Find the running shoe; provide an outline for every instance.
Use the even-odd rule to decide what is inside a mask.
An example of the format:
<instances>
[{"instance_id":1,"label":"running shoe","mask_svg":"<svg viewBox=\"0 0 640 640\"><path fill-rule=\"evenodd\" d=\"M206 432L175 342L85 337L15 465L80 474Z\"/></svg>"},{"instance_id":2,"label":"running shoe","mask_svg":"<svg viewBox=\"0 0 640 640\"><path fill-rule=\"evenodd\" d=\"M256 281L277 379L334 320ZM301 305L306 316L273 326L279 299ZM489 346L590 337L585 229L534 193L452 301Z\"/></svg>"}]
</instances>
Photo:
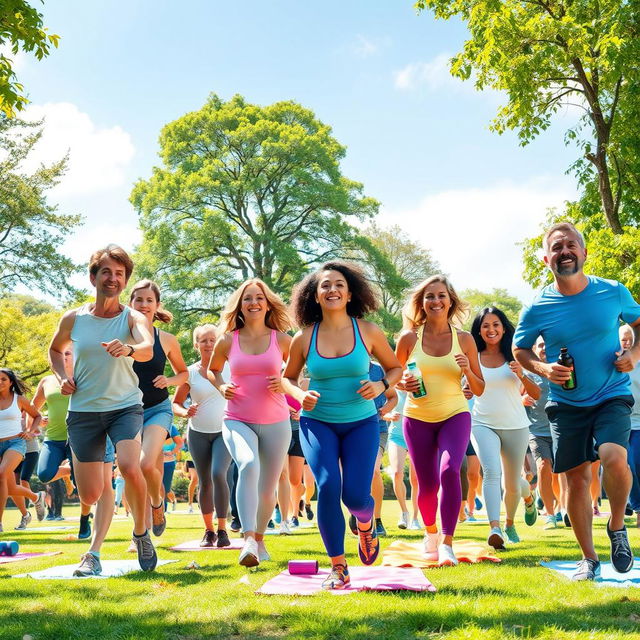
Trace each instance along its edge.
<instances>
[{"instance_id":1,"label":"running shoe","mask_svg":"<svg viewBox=\"0 0 640 640\"><path fill-rule=\"evenodd\" d=\"M356 517L352 514L351 514L348 521L348 524L351 531L354 536L358 536L358 530Z\"/></svg>"},{"instance_id":2,"label":"running shoe","mask_svg":"<svg viewBox=\"0 0 640 640\"><path fill-rule=\"evenodd\" d=\"M518 535L514 524L509 526L506 526L504 530L507 537L509 543L516 544L520 542L520 539Z\"/></svg>"},{"instance_id":3,"label":"running shoe","mask_svg":"<svg viewBox=\"0 0 640 640\"><path fill-rule=\"evenodd\" d=\"M565 527L570 528L572 526L569 518L568 513L565 513L563 517L563 520Z\"/></svg>"},{"instance_id":4,"label":"running shoe","mask_svg":"<svg viewBox=\"0 0 640 640\"><path fill-rule=\"evenodd\" d=\"M134 539L132 537L132 539L128 548L127 549L127 553L137 553L138 548Z\"/></svg>"},{"instance_id":5,"label":"running shoe","mask_svg":"<svg viewBox=\"0 0 640 640\"><path fill-rule=\"evenodd\" d=\"M140 566L143 571L150 571L154 570L157 564L157 554L148 532L148 529L144 535L139 537L134 535L133 540L137 548L138 560Z\"/></svg>"},{"instance_id":6,"label":"running shoe","mask_svg":"<svg viewBox=\"0 0 640 640\"><path fill-rule=\"evenodd\" d=\"M297 516L293 516L291 519L290 523L290 527L293 528L298 528L299 526L299 517Z\"/></svg>"},{"instance_id":7,"label":"running shoe","mask_svg":"<svg viewBox=\"0 0 640 640\"><path fill-rule=\"evenodd\" d=\"M25 511L27 512L21 517L20 523L15 527L15 530L25 530L32 519L32 515L29 511Z\"/></svg>"},{"instance_id":8,"label":"running shoe","mask_svg":"<svg viewBox=\"0 0 640 640\"><path fill-rule=\"evenodd\" d=\"M189 505L188 509L188 513L190 514L194 513L194 510L192 505Z\"/></svg>"},{"instance_id":9,"label":"running shoe","mask_svg":"<svg viewBox=\"0 0 640 640\"><path fill-rule=\"evenodd\" d=\"M50 509L44 519L47 521L53 521L55 520L55 516L53 512Z\"/></svg>"},{"instance_id":10,"label":"running shoe","mask_svg":"<svg viewBox=\"0 0 640 640\"><path fill-rule=\"evenodd\" d=\"M533 498L528 505L525 501L524 507L525 505L525 513L524 518L525 522L528 526L532 526L536 522L538 515L538 511L536 507L535 501Z\"/></svg>"},{"instance_id":11,"label":"running shoe","mask_svg":"<svg viewBox=\"0 0 640 640\"><path fill-rule=\"evenodd\" d=\"M96 575L100 575L102 571L101 563L98 557L88 551L81 557L81 561L78 567L73 571L73 576L78 577L86 577Z\"/></svg>"},{"instance_id":12,"label":"running shoe","mask_svg":"<svg viewBox=\"0 0 640 640\"><path fill-rule=\"evenodd\" d=\"M423 540L424 554L430 559L435 559L438 554L439 534L437 531L432 533L426 531Z\"/></svg>"},{"instance_id":13,"label":"running shoe","mask_svg":"<svg viewBox=\"0 0 640 640\"><path fill-rule=\"evenodd\" d=\"M350 580L348 569L345 565L341 564L332 565L332 570L322 583L322 588L325 590L336 590L343 589L349 586Z\"/></svg>"},{"instance_id":14,"label":"running shoe","mask_svg":"<svg viewBox=\"0 0 640 640\"><path fill-rule=\"evenodd\" d=\"M241 525L240 521L238 517L233 517L231 522L230 525L230 530L235 533L239 532L241 529Z\"/></svg>"},{"instance_id":15,"label":"running shoe","mask_svg":"<svg viewBox=\"0 0 640 640\"><path fill-rule=\"evenodd\" d=\"M616 572L621 573L626 573L630 571L634 563L634 557L629 543L626 526L619 530L613 531L609 528L610 520L608 520L606 528L607 534L611 542L611 562Z\"/></svg>"},{"instance_id":16,"label":"running shoe","mask_svg":"<svg viewBox=\"0 0 640 640\"><path fill-rule=\"evenodd\" d=\"M280 524L279 533L279 535L291 535L291 531L286 521L282 521Z\"/></svg>"},{"instance_id":17,"label":"running shoe","mask_svg":"<svg viewBox=\"0 0 640 640\"><path fill-rule=\"evenodd\" d=\"M600 561L588 558L585 558L577 563L576 571L572 577L572 581L593 581L600 577L601 568Z\"/></svg>"},{"instance_id":18,"label":"running shoe","mask_svg":"<svg viewBox=\"0 0 640 640\"><path fill-rule=\"evenodd\" d=\"M553 515L548 515L545 519L545 523L543 527L543 530L552 530L557 528L557 520L555 516Z\"/></svg>"},{"instance_id":19,"label":"running shoe","mask_svg":"<svg viewBox=\"0 0 640 640\"><path fill-rule=\"evenodd\" d=\"M444 544L440 544L438 548L438 564L441 566L455 566L459 563L453 551L452 546Z\"/></svg>"},{"instance_id":20,"label":"running shoe","mask_svg":"<svg viewBox=\"0 0 640 640\"><path fill-rule=\"evenodd\" d=\"M361 562L366 565L370 565L374 563L380 551L380 546L377 537L376 527L374 525L374 520L372 519L368 529L364 531L358 527L359 543L358 551Z\"/></svg>"},{"instance_id":21,"label":"running shoe","mask_svg":"<svg viewBox=\"0 0 640 640\"><path fill-rule=\"evenodd\" d=\"M275 524L281 524L282 520L280 509L278 504L277 506L276 504L274 512L273 517Z\"/></svg>"},{"instance_id":22,"label":"running shoe","mask_svg":"<svg viewBox=\"0 0 640 640\"><path fill-rule=\"evenodd\" d=\"M166 520L164 512L164 506L162 502L158 507L151 505L152 517L152 529L154 536L158 537L162 535L165 530L166 526Z\"/></svg>"},{"instance_id":23,"label":"running shoe","mask_svg":"<svg viewBox=\"0 0 640 640\"><path fill-rule=\"evenodd\" d=\"M490 534L487 541L488 545L492 547L496 550L505 550L504 538L504 534L500 528L501 527L493 527L490 532Z\"/></svg>"},{"instance_id":24,"label":"running shoe","mask_svg":"<svg viewBox=\"0 0 640 640\"><path fill-rule=\"evenodd\" d=\"M247 567L253 567L258 566L260 562L258 545L255 539L249 536L245 541L239 557L239 565Z\"/></svg>"},{"instance_id":25,"label":"running shoe","mask_svg":"<svg viewBox=\"0 0 640 640\"><path fill-rule=\"evenodd\" d=\"M381 518L376 518L376 531L377 537L386 537L387 533L385 528L382 522Z\"/></svg>"},{"instance_id":26,"label":"running shoe","mask_svg":"<svg viewBox=\"0 0 640 640\"><path fill-rule=\"evenodd\" d=\"M275 529L275 525L273 519L270 519L267 525L267 528L272 530Z\"/></svg>"},{"instance_id":27,"label":"running shoe","mask_svg":"<svg viewBox=\"0 0 640 640\"><path fill-rule=\"evenodd\" d=\"M217 537L217 548L227 547L231 545L230 539L226 531L218 528Z\"/></svg>"},{"instance_id":28,"label":"running shoe","mask_svg":"<svg viewBox=\"0 0 640 640\"><path fill-rule=\"evenodd\" d=\"M54 517L54 521L65 521L65 518L61 515L57 515Z\"/></svg>"},{"instance_id":29,"label":"running shoe","mask_svg":"<svg viewBox=\"0 0 640 640\"><path fill-rule=\"evenodd\" d=\"M563 522L563 517L561 511L560 511L555 514L555 516L556 522L561 523Z\"/></svg>"},{"instance_id":30,"label":"running shoe","mask_svg":"<svg viewBox=\"0 0 640 640\"><path fill-rule=\"evenodd\" d=\"M305 508L304 498L301 498L298 504L298 517L302 517L304 515L303 512L304 506Z\"/></svg>"},{"instance_id":31,"label":"running shoe","mask_svg":"<svg viewBox=\"0 0 640 640\"><path fill-rule=\"evenodd\" d=\"M408 526L409 522L409 513L407 512L402 512L399 520L397 525L399 529L404 530L406 530Z\"/></svg>"},{"instance_id":32,"label":"running shoe","mask_svg":"<svg viewBox=\"0 0 640 640\"><path fill-rule=\"evenodd\" d=\"M264 540L257 542L258 554L258 560L261 562L271 561L271 557L266 548Z\"/></svg>"},{"instance_id":33,"label":"running shoe","mask_svg":"<svg viewBox=\"0 0 640 640\"><path fill-rule=\"evenodd\" d=\"M537 509L541 511L544 509L544 503L538 491L536 489L536 496L537 494L536 503Z\"/></svg>"},{"instance_id":34,"label":"running shoe","mask_svg":"<svg viewBox=\"0 0 640 640\"><path fill-rule=\"evenodd\" d=\"M476 510L480 510L483 508L483 504L481 500L476 496L474 501L475 507Z\"/></svg>"},{"instance_id":35,"label":"running shoe","mask_svg":"<svg viewBox=\"0 0 640 640\"><path fill-rule=\"evenodd\" d=\"M305 508L306 516L308 520L313 520L314 516L314 513L312 509L310 504L305 504Z\"/></svg>"},{"instance_id":36,"label":"running shoe","mask_svg":"<svg viewBox=\"0 0 640 640\"><path fill-rule=\"evenodd\" d=\"M91 537L92 530L91 527L90 520L89 516L84 516L80 515L80 523L78 535L78 539L86 539Z\"/></svg>"},{"instance_id":37,"label":"running shoe","mask_svg":"<svg viewBox=\"0 0 640 640\"><path fill-rule=\"evenodd\" d=\"M593 516L596 517L601 517L601 513L598 506L596 505L594 506L593 507Z\"/></svg>"},{"instance_id":38,"label":"running shoe","mask_svg":"<svg viewBox=\"0 0 640 640\"><path fill-rule=\"evenodd\" d=\"M413 518L409 526L409 530L421 530L422 528L417 518Z\"/></svg>"},{"instance_id":39,"label":"running shoe","mask_svg":"<svg viewBox=\"0 0 640 640\"><path fill-rule=\"evenodd\" d=\"M210 548L214 547L214 543L216 542L217 538L215 531L210 530L206 529L204 533L203 537L199 545L200 547L205 548Z\"/></svg>"},{"instance_id":40,"label":"running shoe","mask_svg":"<svg viewBox=\"0 0 640 640\"><path fill-rule=\"evenodd\" d=\"M39 491L37 495L37 500L33 503L34 505L38 521L42 521L45 516L45 499L46 495L45 491Z\"/></svg>"}]
</instances>

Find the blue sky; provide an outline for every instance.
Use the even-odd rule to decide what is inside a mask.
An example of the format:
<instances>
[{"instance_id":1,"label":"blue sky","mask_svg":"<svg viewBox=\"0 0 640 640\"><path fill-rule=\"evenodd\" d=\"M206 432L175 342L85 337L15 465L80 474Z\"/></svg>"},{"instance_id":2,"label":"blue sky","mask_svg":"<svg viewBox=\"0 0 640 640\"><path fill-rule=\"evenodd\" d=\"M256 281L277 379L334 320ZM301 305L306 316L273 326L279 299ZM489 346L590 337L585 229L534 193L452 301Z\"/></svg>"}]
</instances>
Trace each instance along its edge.
<instances>
[{"instance_id":1,"label":"blue sky","mask_svg":"<svg viewBox=\"0 0 640 640\"><path fill-rule=\"evenodd\" d=\"M476 93L472 86L449 77L446 60L460 49L466 34L462 23L437 21L428 13L417 15L410 1L352 1L313 3L283 1L230 3L198 1L170 2L165 0L98 3L77 0L47 1L42 9L47 27L61 36L60 48L42 63L21 54L15 62L32 103L27 117L47 117L47 130L38 158L53 159L69 149L72 161L69 175L53 196L63 210L83 213L85 225L64 248L77 261L85 261L92 246L111 239L131 248L139 239L136 216L127 199L132 185L138 177L147 177L157 160L157 138L162 125L201 106L211 91L226 99L239 92L250 101L264 104L290 98L314 110L348 149L343 168L346 176L364 182L366 193L382 201L381 223L398 224L431 251L460 289L504 287L524 298L529 293L520 276L519 251L514 243L535 231L547 208L574 196L574 180L564 174L575 153L563 145L562 132L574 114L564 114L552 129L526 148L519 147L514 134L496 135L487 127L503 97L495 93Z\"/></svg>"}]
</instances>

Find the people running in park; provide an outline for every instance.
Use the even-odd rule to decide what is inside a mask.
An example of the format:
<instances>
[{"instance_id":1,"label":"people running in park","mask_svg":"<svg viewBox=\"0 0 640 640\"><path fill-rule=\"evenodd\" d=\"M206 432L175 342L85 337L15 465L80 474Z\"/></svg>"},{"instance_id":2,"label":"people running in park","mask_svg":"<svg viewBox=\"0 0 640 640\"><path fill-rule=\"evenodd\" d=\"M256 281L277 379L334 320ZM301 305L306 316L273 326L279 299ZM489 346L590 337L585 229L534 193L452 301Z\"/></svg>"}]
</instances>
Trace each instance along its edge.
<instances>
[{"instance_id":1,"label":"people running in park","mask_svg":"<svg viewBox=\"0 0 640 640\"><path fill-rule=\"evenodd\" d=\"M61 393L71 396L67 420L68 436L74 459L74 473L80 499L86 504L93 504L99 501L106 488L104 462L108 436L114 444L120 469L126 482L127 499L131 507L134 520L133 536L137 549L139 563L143 570L153 570L157 563L157 556L148 532L145 518L147 487L140 466L141 445L138 437L143 425L142 399L133 365L134 361L149 361L153 356L153 337L142 314L120 303L119 298L133 271L133 262L126 252L116 244L92 253L89 264L90 281L96 290L96 301L64 313L50 345L49 356L52 368L61 385ZM99 553L88 552L83 556L79 570L85 573L100 574ZM64 351L73 342L74 360L73 376L69 377L64 361ZM113 514L113 495L110 496L109 513Z\"/></svg>"},{"instance_id":2,"label":"people running in park","mask_svg":"<svg viewBox=\"0 0 640 640\"><path fill-rule=\"evenodd\" d=\"M514 360L511 350L514 327L502 311L494 307L484 308L473 320L471 333L477 345L482 375L485 381L485 392L475 400L472 412L472 443L481 463L483 474L483 491L490 528L488 544L496 549L505 549L505 537L512 545L520 542L514 520L520 498L525 501L525 523L530 526L537 520L537 507L528 482L521 476L529 439L529 421L523 403L523 392L535 400L540 398L540 389L531 378L524 374L522 366ZM503 485L506 520L504 532L500 525L500 509Z\"/></svg>"},{"instance_id":3,"label":"people running in park","mask_svg":"<svg viewBox=\"0 0 640 640\"><path fill-rule=\"evenodd\" d=\"M227 475L231 460L222 432L224 411L226 403L221 393L210 381L207 372L218 334L215 325L205 324L195 328L193 332L193 346L201 358L188 367L188 379L177 388L173 401L174 412L178 417L188 418L187 441L200 484L199 495L200 512L204 522L205 530L200 546L205 547L225 547L230 545L226 524L230 496ZM213 522L214 508L217 519L217 532ZM222 374L228 380L228 369ZM188 396L192 404L186 404Z\"/></svg>"},{"instance_id":4,"label":"people running in park","mask_svg":"<svg viewBox=\"0 0 640 640\"><path fill-rule=\"evenodd\" d=\"M454 565L458 562L452 547L462 499L460 471L467 447L471 423L467 402L462 391L462 376L465 376L471 391L476 395L482 395L485 383L478 362L476 345L471 335L456 328L455 324L464 317L466 307L447 278L436 274L419 284L403 309L405 329L397 342L396 353L401 364L408 365L399 388L408 392L404 408L404 434L418 480L418 503L425 527L424 552L429 559L436 559L440 565ZM436 522L439 506L442 527L442 538Z\"/></svg>"},{"instance_id":5,"label":"people running in park","mask_svg":"<svg viewBox=\"0 0 640 640\"><path fill-rule=\"evenodd\" d=\"M554 282L546 286L522 312L514 340L514 354L521 366L550 380L550 401L547 408L554 448L554 472L566 474L568 487L567 506L570 521L583 556L574 575L573 580L593 580L600 574L600 562L593 543L592 526L593 512L590 499L591 463L599 458L602 464L604 486L610 505L611 515L605 527L611 543L611 561L615 570L622 573L630 571L634 561L624 522L625 510L632 483L627 457L633 401L628 374L633 371L640 357L640 306L622 283L585 274L583 269L587 254L583 237L572 224L564 222L552 226L543 237L544 261L553 274ZM634 345L628 349L620 349L618 330L621 321L630 324L634 333ZM533 347L539 335L544 338L547 363L536 356ZM559 364L562 348L573 358L573 365Z\"/></svg>"},{"instance_id":6,"label":"people running in park","mask_svg":"<svg viewBox=\"0 0 640 640\"><path fill-rule=\"evenodd\" d=\"M291 440L291 429L288 406L283 391L281 373L283 361L288 357L291 338L285 332L292 326L284 303L264 282L255 278L246 281L231 295L222 314L220 326L223 334L216 343L210 364L210 379L227 401L224 417L223 437L226 445L238 468L237 505L245 542L238 561L243 566L252 567L270 559L264 543L264 534L274 509L278 481ZM225 381L222 371L226 362L230 367L230 381Z\"/></svg>"},{"instance_id":7,"label":"people running in park","mask_svg":"<svg viewBox=\"0 0 640 640\"><path fill-rule=\"evenodd\" d=\"M284 375L285 391L301 403L300 434L303 451L318 485L318 527L332 566L331 573L322 584L324 589L341 589L349 585L350 580L344 548L345 526L340 499L357 519L360 560L368 566L376 560L380 548L374 521L374 501L371 495L371 483L380 442L378 418L374 398L396 384L401 376L401 367L381 329L374 324L363 320L364 315L379 308L376 295L359 267L343 262L327 262L295 287L292 303L297 323L302 329L293 339L289 360ZM386 373L381 381L373 382L368 378L371 357L378 361ZM301 389L298 382L305 364L310 377L309 390Z\"/></svg>"},{"instance_id":8,"label":"people running in park","mask_svg":"<svg viewBox=\"0 0 640 640\"><path fill-rule=\"evenodd\" d=\"M141 469L146 481L151 511L152 529L154 536L161 536L167 526L164 511L163 463L162 448L171 428L173 421L172 403L169 397L168 387L178 386L186 381L189 376L178 341L175 336L154 326L155 321L169 323L173 318L172 314L162 307L159 287L155 282L145 279L136 283L131 290L129 305L146 319L148 331L154 335L153 356L149 361L134 361L133 369L139 380L139 387L142 393L143 415ZM174 373L170 378L163 374L168 360Z\"/></svg>"}]
</instances>

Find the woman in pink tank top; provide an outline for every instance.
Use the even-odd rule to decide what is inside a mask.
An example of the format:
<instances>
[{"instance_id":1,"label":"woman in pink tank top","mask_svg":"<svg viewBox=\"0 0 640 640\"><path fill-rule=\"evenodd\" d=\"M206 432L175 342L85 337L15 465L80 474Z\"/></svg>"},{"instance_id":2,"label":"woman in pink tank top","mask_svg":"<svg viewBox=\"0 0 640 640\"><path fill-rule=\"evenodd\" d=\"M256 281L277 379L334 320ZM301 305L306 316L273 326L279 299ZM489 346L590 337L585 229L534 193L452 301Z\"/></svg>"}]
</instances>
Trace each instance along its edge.
<instances>
[{"instance_id":1,"label":"woman in pink tank top","mask_svg":"<svg viewBox=\"0 0 640 640\"><path fill-rule=\"evenodd\" d=\"M238 467L239 472L236 493L239 515L246 541L238 559L241 565L251 567L270 559L264 544L264 534L275 505L277 484L291 439L291 429L288 406L282 389L281 376L283 362L287 360L291 338L284 332L292 326L284 302L259 279L252 279L243 283L231 296L222 315L221 326L224 333L217 341L210 363L210 380L227 400L223 430L224 441ZM231 380L226 384L220 374L226 361L230 364Z\"/></svg>"}]
</instances>

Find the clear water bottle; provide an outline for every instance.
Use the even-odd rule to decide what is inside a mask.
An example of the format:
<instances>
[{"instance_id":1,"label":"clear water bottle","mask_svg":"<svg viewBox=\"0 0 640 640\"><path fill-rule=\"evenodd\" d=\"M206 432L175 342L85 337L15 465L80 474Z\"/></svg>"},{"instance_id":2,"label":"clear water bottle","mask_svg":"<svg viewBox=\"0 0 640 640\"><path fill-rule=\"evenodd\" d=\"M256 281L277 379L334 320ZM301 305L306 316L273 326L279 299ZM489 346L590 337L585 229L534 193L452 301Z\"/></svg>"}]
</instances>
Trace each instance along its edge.
<instances>
[{"instance_id":1,"label":"clear water bottle","mask_svg":"<svg viewBox=\"0 0 640 640\"><path fill-rule=\"evenodd\" d=\"M418 380L419 384L419 390L415 392L412 392L414 398L421 398L427 395L426 387L424 383L423 377L421 372L415 361L407 362L407 367L410 373Z\"/></svg>"}]
</instances>

